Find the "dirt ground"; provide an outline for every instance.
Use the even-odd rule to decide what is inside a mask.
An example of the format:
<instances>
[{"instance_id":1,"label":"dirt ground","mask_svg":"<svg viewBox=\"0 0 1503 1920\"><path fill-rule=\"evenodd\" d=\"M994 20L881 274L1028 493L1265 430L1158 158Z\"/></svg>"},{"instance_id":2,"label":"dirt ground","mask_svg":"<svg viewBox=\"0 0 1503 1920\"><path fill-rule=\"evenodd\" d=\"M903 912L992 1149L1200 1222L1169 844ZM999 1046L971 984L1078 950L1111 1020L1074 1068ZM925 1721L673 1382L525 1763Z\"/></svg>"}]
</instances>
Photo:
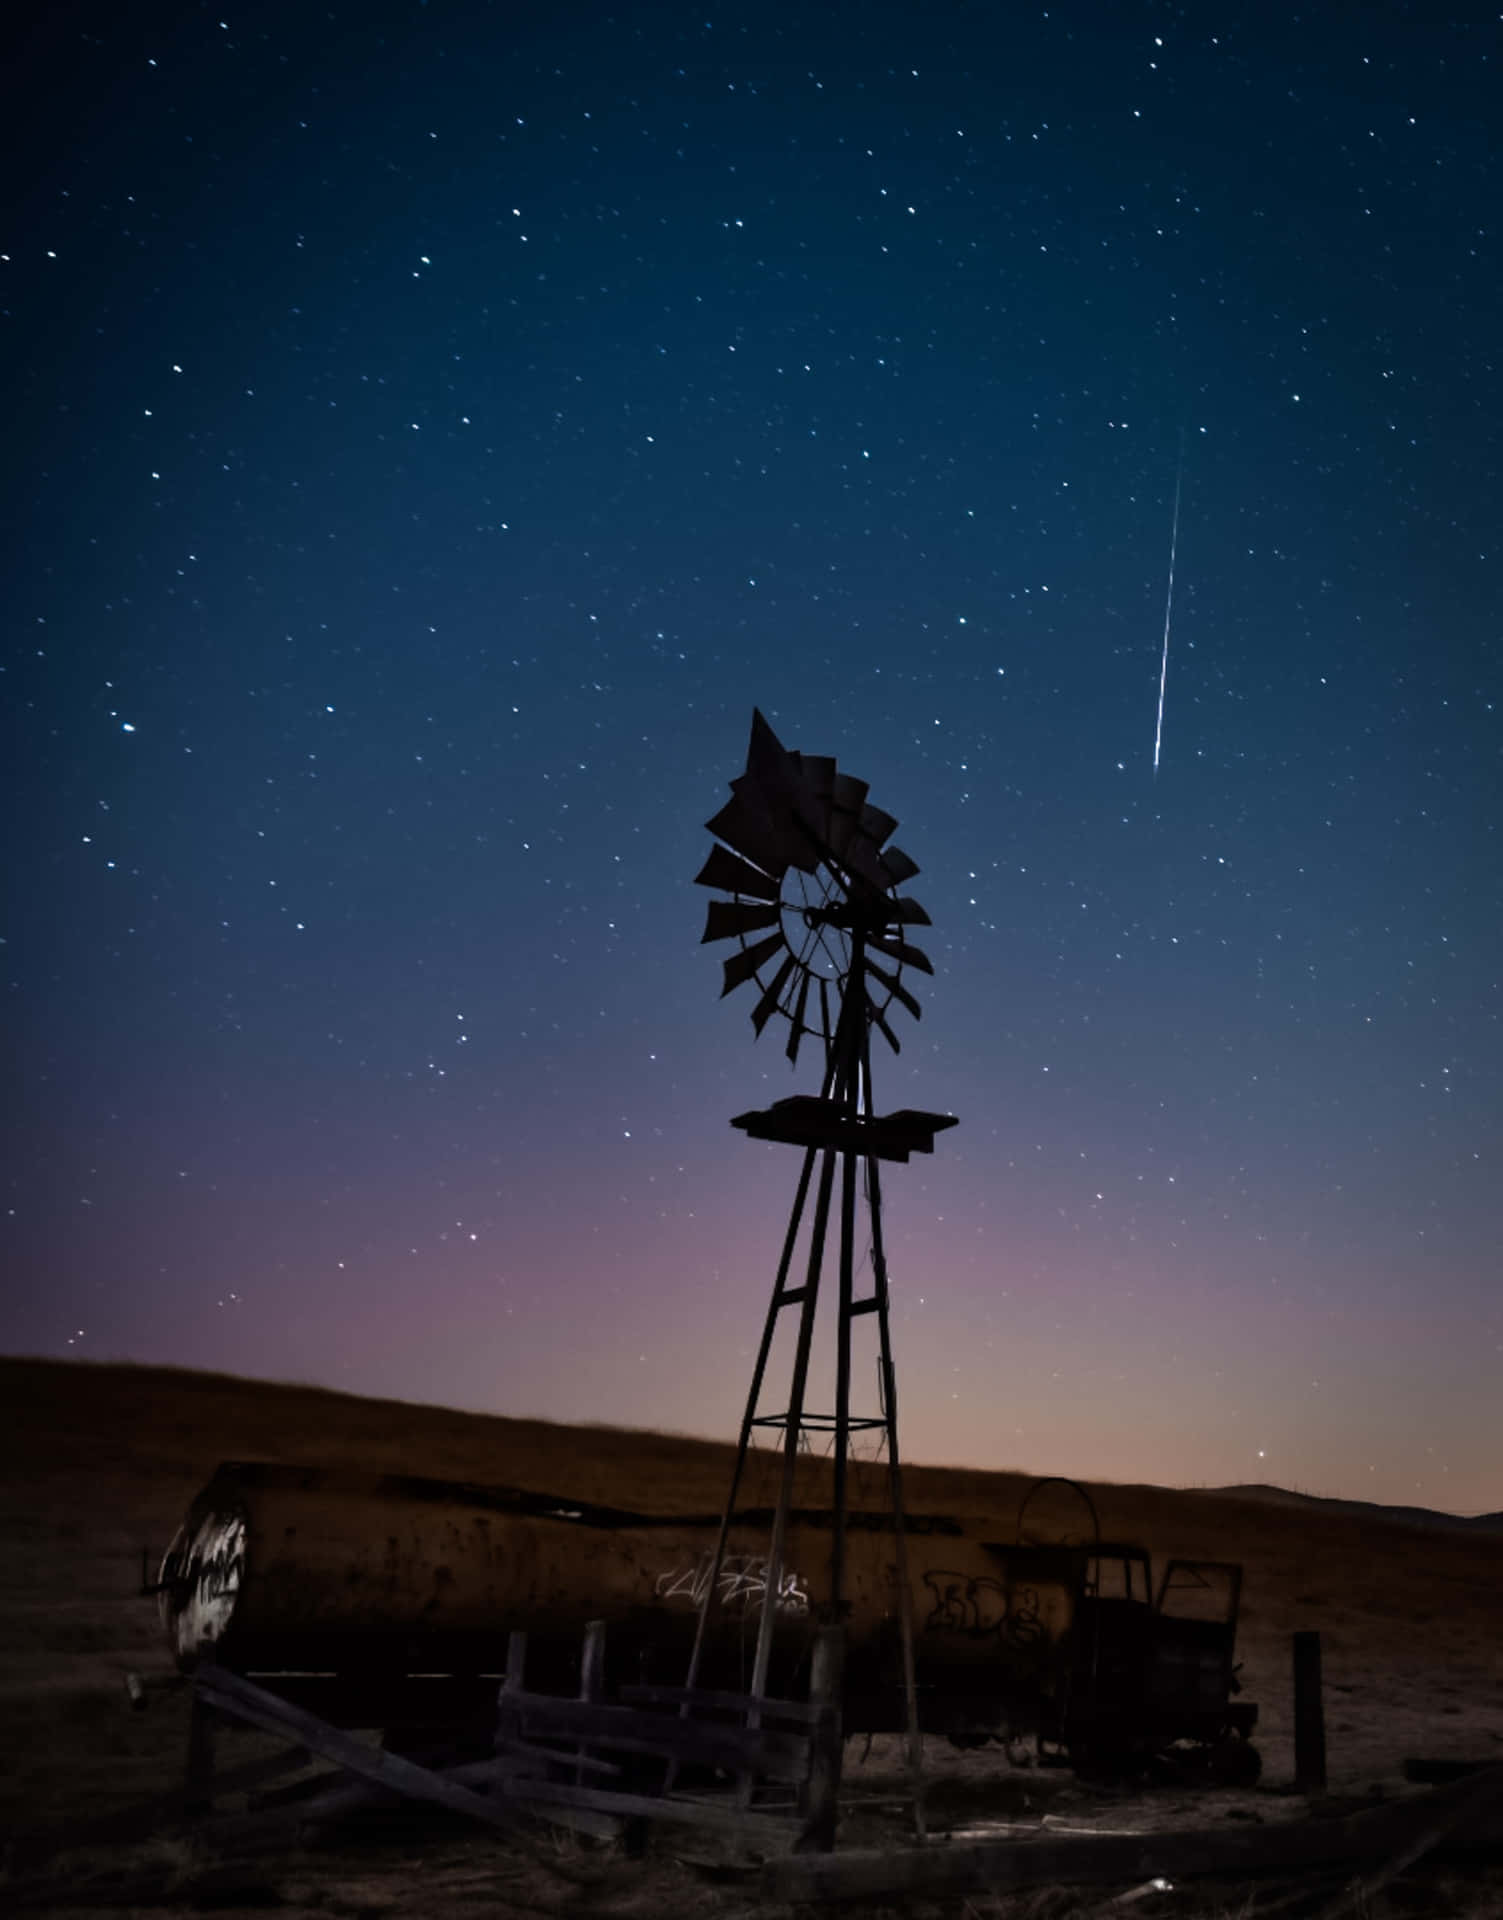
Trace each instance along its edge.
<instances>
[{"instance_id":1,"label":"dirt ground","mask_svg":"<svg viewBox=\"0 0 1503 1920\"><path fill-rule=\"evenodd\" d=\"M676 1915L765 1920L790 1913L760 1901L754 1863L716 1844L660 1829L644 1861L540 1824L500 1837L447 1816L371 1814L303 1845L166 1822L154 1838L102 1839L99 1823L173 1791L182 1778L188 1703L160 1639L154 1605L138 1591L194 1495L224 1458L351 1466L526 1486L653 1512L716 1510L725 1494L729 1449L681 1437L485 1417L172 1369L0 1360L0 1832L0 1905L27 1911L343 1915ZM1245 1568L1240 1648L1244 1696L1259 1703L1263 1781L1250 1792L1085 1788L1069 1776L1011 1764L999 1748L961 1754L937 1739L926 1742L930 1820L936 1829L1145 1831L1310 1818L1311 1807L1292 1791L1290 1633L1318 1628L1323 1640L1331 1812L1414 1793L1401 1772L1405 1756L1503 1761L1503 1532L1436 1529L1224 1495L1103 1484L1090 1487L1105 1533L1167 1555L1238 1560ZM1297 1910L1301 1894L1286 1883L1175 1888L1109 1906L1110 1889L1054 1889L915 1905L908 1912L1040 1920L1113 1913L1223 1920ZM1344 1908L1354 1915L1503 1916L1503 1852L1466 1861L1432 1861ZM904 1831L903 1778L895 1742L852 1740L846 1750L841 1846L898 1843ZM1010 1538L1030 1475L913 1467L907 1496L913 1510L997 1516L998 1537ZM274 1744L248 1732L226 1737L225 1763L256 1756ZM146 1682L145 1710L131 1710L126 1674ZM817 1500L822 1468L810 1462L803 1500Z\"/></svg>"}]
</instances>

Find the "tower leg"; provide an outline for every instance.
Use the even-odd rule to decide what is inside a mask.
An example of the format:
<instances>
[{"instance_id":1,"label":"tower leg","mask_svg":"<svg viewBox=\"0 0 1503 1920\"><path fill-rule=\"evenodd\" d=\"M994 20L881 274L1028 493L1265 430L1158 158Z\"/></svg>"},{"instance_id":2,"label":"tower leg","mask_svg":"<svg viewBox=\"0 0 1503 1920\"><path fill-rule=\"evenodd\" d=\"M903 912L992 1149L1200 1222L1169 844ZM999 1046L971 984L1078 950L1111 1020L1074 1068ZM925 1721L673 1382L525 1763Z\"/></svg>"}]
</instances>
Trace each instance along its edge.
<instances>
[{"instance_id":1,"label":"tower leg","mask_svg":"<svg viewBox=\"0 0 1503 1920\"><path fill-rule=\"evenodd\" d=\"M843 1624L847 1608L845 1582L846 1517L848 1508L848 1462L850 1435L851 1339L856 1208L857 1154L848 1151L842 1154L842 1197L839 1266L838 1335L836 1369L835 1441L833 1467L833 1515L829 1610L831 1624Z\"/></svg>"},{"instance_id":2,"label":"tower leg","mask_svg":"<svg viewBox=\"0 0 1503 1920\"><path fill-rule=\"evenodd\" d=\"M809 1703L821 1710L811 1734L812 1754L806 1801L806 1824L798 1849L828 1851L834 1849L838 1818L838 1800L843 1752L841 1699L845 1646L845 1628L837 1624L821 1627L813 1649Z\"/></svg>"},{"instance_id":3,"label":"tower leg","mask_svg":"<svg viewBox=\"0 0 1503 1920\"><path fill-rule=\"evenodd\" d=\"M807 1147L742 1423L731 1484L697 1624L687 1686L695 1687L754 1426L783 1426L780 1486L772 1523L750 1686L753 1699L765 1697L782 1594L799 1447L806 1426L832 1434L832 1524L828 1602L820 1626L839 1631L849 1606L847 1533L852 1429L883 1430L887 1450L908 1751L916 1831L923 1838L922 1752L915 1665L914 1620L882 1224L879 1163L868 1147L876 1139L871 1093L869 1028L871 1015L863 987L865 940L859 926L851 931L850 972L842 981L841 1014L827 1062L822 1102L835 1110L824 1136ZM805 1403L820 1284L830 1226L837 1160L841 1170L834 1414L807 1415ZM851 1415L852 1325L858 1314L877 1314L882 1412L879 1419ZM778 1312L797 1303L800 1313L787 1412L757 1420ZM873 1281L871 1296L855 1301L859 1167L865 1170ZM820 1162L803 1285L789 1288L788 1281L809 1197L816 1154ZM833 1784L816 1825L823 1835L833 1830ZM858 1119L873 1127L863 1135Z\"/></svg>"},{"instance_id":4,"label":"tower leg","mask_svg":"<svg viewBox=\"0 0 1503 1920\"><path fill-rule=\"evenodd\" d=\"M764 1694L783 1572L788 1515L791 1507L819 1283L829 1218L836 1152L826 1147L823 1155L800 1319L789 1408L786 1418L782 1475L768 1556L766 1582L754 1660L751 1693Z\"/></svg>"},{"instance_id":5,"label":"tower leg","mask_svg":"<svg viewBox=\"0 0 1503 1920\"><path fill-rule=\"evenodd\" d=\"M906 1511L898 1433L896 1376L892 1358L889 1316L889 1293L883 1238L879 1163L875 1158L867 1160L866 1179L871 1232L872 1260L892 1508L894 1519L894 1541L905 1700L906 1742L916 1836L922 1841L926 1827L923 1804L923 1743L918 1714L912 1594L906 1532ZM863 1038L862 1079L865 1117L873 1118L868 1035Z\"/></svg>"},{"instance_id":6,"label":"tower leg","mask_svg":"<svg viewBox=\"0 0 1503 1920\"><path fill-rule=\"evenodd\" d=\"M808 1369L837 1158L846 1165L841 1234L841 1307L837 1391L842 1412L838 1412L833 1529L834 1574L841 1573L845 1526L845 1457L849 1423L849 1311L851 1234L848 1229L854 1204L852 1154L826 1145L821 1167L784 1439L783 1471L768 1557L766 1588L754 1660L752 1693L764 1693L783 1574L788 1516L792 1504L798 1446L803 1421ZM845 991L826 1075L827 1096L851 1113L855 1113L866 1025L864 993ZM864 980L862 939L858 931L852 937L850 980ZM835 1610L843 1597L839 1583L831 1594Z\"/></svg>"},{"instance_id":7,"label":"tower leg","mask_svg":"<svg viewBox=\"0 0 1503 1920\"><path fill-rule=\"evenodd\" d=\"M700 1608L686 1682L688 1688L696 1685L710 1615L716 1603L729 1534L739 1493L778 1314L787 1301L785 1290L818 1150L810 1146L806 1151L772 1296L766 1318L741 1426L732 1477Z\"/></svg>"}]
</instances>

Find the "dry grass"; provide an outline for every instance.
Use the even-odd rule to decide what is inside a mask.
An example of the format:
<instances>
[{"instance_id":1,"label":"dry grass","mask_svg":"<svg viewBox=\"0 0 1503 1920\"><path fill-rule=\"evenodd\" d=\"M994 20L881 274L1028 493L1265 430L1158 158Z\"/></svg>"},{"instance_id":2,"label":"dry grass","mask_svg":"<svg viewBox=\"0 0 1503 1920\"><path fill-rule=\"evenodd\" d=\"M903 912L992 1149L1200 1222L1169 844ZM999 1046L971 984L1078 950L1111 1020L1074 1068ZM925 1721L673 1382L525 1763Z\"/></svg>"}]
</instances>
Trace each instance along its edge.
<instances>
[{"instance_id":1,"label":"dry grass","mask_svg":"<svg viewBox=\"0 0 1503 1920\"><path fill-rule=\"evenodd\" d=\"M730 1450L716 1444L646 1431L620 1432L493 1418L169 1369L0 1359L0 1832L69 1834L84 1821L170 1790L180 1775L186 1712L181 1693L158 1691L144 1714L128 1710L124 1674L170 1679L151 1604L136 1593L143 1544L161 1551L192 1495L225 1457L335 1464L529 1486L652 1511L713 1511L724 1495ZM1292 1772L1287 1638L1294 1628L1320 1628L1324 1641L1332 1789L1348 1797L1401 1792L1400 1761L1411 1752L1503 1759L1503 1536L1436 1532L1207 1494L1100 1485L1092 1488L1106 1532L1168 1554L1239 1559L1246 1568L1243 1651L1246 1694L1261 1703L1265 1785L1240 1815L1279 1820L1300 1810L1278 1792ZM405 1816L319 1851L214 1858L183 1838L93 1852L75 1847L9 1887L50 1912L281 1912L332 1915L590 1914L772 1917L749 1874L665 1838L646 1867L541 1828L504 1842ZM988 1920L1070 1920L1083 1915L1265 1920L1273 1894L1207 1889L1108 1906L1103 1895L1058 1889L903 1909ZM1010 1538L1027 1476L920 1466L908 1482L914 1508L990 1517L999 1538ZM1503 1915L1503 1877L1431 1869L1375 1896L1368 1917ZM994 1797L998 1813L1045 1786L988 1753L963 1756L934 1748L940 1791ZM1108 1803L1111 1819L1140 1826L1195 1825L1233 1816L1227 1797L1158 1795ZM849 1778L856 1790L881 1798L883 1754L861 1769L854 1747ZM1089 1822L1104 1810L1070 1783L1052 1783ZM809 1462L802 1499L819 1499L824 1468Z\"/></svg>"}]
</instances>

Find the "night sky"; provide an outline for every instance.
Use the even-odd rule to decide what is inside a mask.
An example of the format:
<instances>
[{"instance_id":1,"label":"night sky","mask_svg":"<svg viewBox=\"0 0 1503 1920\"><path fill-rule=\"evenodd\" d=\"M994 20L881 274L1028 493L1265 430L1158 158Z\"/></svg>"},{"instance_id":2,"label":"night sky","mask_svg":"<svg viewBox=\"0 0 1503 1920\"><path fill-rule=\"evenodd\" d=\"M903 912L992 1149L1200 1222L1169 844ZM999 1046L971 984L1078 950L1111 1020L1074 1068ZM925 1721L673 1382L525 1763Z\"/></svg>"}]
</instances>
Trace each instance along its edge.
<instances>
[{"instance_id":1,"label":"night sky","mask_svg":"<svg viewBox=\"0 0 1503 1920\"><path fill-rule=\"evenodd\" d=\"M390 5L55 8L18 49L3 265L10 540L6 661L8 1077L4 1351L180 1363L519 1415L734 1432L799 1161L732 1131L731 1115L818 1084L721 984L695 878L759 705L788 747L836 756L899 821L936 971L875 1061L877 1105L954 1112L961 1124L885 1183L894 1334L909 1457L1185 1485L1254 1481L1467 1511L1501 1506L1499 649L1501 28L1473 9L1126 5ZM1154 753L1176 481L1181 500L1159 768Z\"/></svg>"}]
</instances>

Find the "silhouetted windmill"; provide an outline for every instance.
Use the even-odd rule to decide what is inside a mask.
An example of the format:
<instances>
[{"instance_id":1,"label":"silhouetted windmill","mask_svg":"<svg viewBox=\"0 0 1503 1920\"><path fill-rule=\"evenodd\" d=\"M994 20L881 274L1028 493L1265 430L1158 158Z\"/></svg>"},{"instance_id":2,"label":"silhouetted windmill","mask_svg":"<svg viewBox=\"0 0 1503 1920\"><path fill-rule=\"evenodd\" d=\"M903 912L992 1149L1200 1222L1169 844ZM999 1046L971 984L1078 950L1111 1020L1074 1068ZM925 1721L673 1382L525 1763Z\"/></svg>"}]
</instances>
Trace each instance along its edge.
<instances>
[{"instance_id":1,"label":"silhouetted windmill","mask_svg":"<svg viewBox=\"0 0 1503 1920\"><path fill-rule=\"evenodd\" d=\"M787 1056L795 1064L806 1036L818 1041L823 1080L818 1095L796 1095L733 1120L749 1137L802 1147L803 1162L746 1404L726 1510L703 1599L688 1684L694 1685L753 1433L781 1428L783 1455L751 1684L752 1695L764 1694L783 1582L785 1547L800 1436L813 1431L833 1436L832 1548L824 1613L833 1624L846 1616L847 1469L853 1432L881 1430L889 1469L908 1728L916 1765L918 1736L896 1389L891 1349L878 1163L933 1150L934 1135L956 1122L950 1117L906 1109L880 1118L872 1105L870 1036L874 1026L897 1052L890 1016L896 1005L918 1018L920 1009L903 976L934 971L907 933L930 922L922 907L897 891L919 870L889 839L897 821L867 800L868 784L839 771L833 759L785 750L760 712L754 712L745 773L731 782L732 800L707 824L717 841L696 881L730 897L710 903L703 941L735 940L737 949L724 963L724 994L751 982L759 992L750 1017L759 1036L776 1014L788 1023ZM810 1356L838 1173L839 1181L836 1353L833 1411L811 1411L807 1403ZM871 1414L852 1414L851 1337L854 1320L874 1314L878 1337L879 1408ZM797 1338L786 1407L772 1414L759 1412L778 1316L798 1309ZM862 1193L871 1260L872 1292L857 1299L858 1195ZM789 1284L811 1188L815 1191L803 1276Z\"/></svg>"}]
</instances>

